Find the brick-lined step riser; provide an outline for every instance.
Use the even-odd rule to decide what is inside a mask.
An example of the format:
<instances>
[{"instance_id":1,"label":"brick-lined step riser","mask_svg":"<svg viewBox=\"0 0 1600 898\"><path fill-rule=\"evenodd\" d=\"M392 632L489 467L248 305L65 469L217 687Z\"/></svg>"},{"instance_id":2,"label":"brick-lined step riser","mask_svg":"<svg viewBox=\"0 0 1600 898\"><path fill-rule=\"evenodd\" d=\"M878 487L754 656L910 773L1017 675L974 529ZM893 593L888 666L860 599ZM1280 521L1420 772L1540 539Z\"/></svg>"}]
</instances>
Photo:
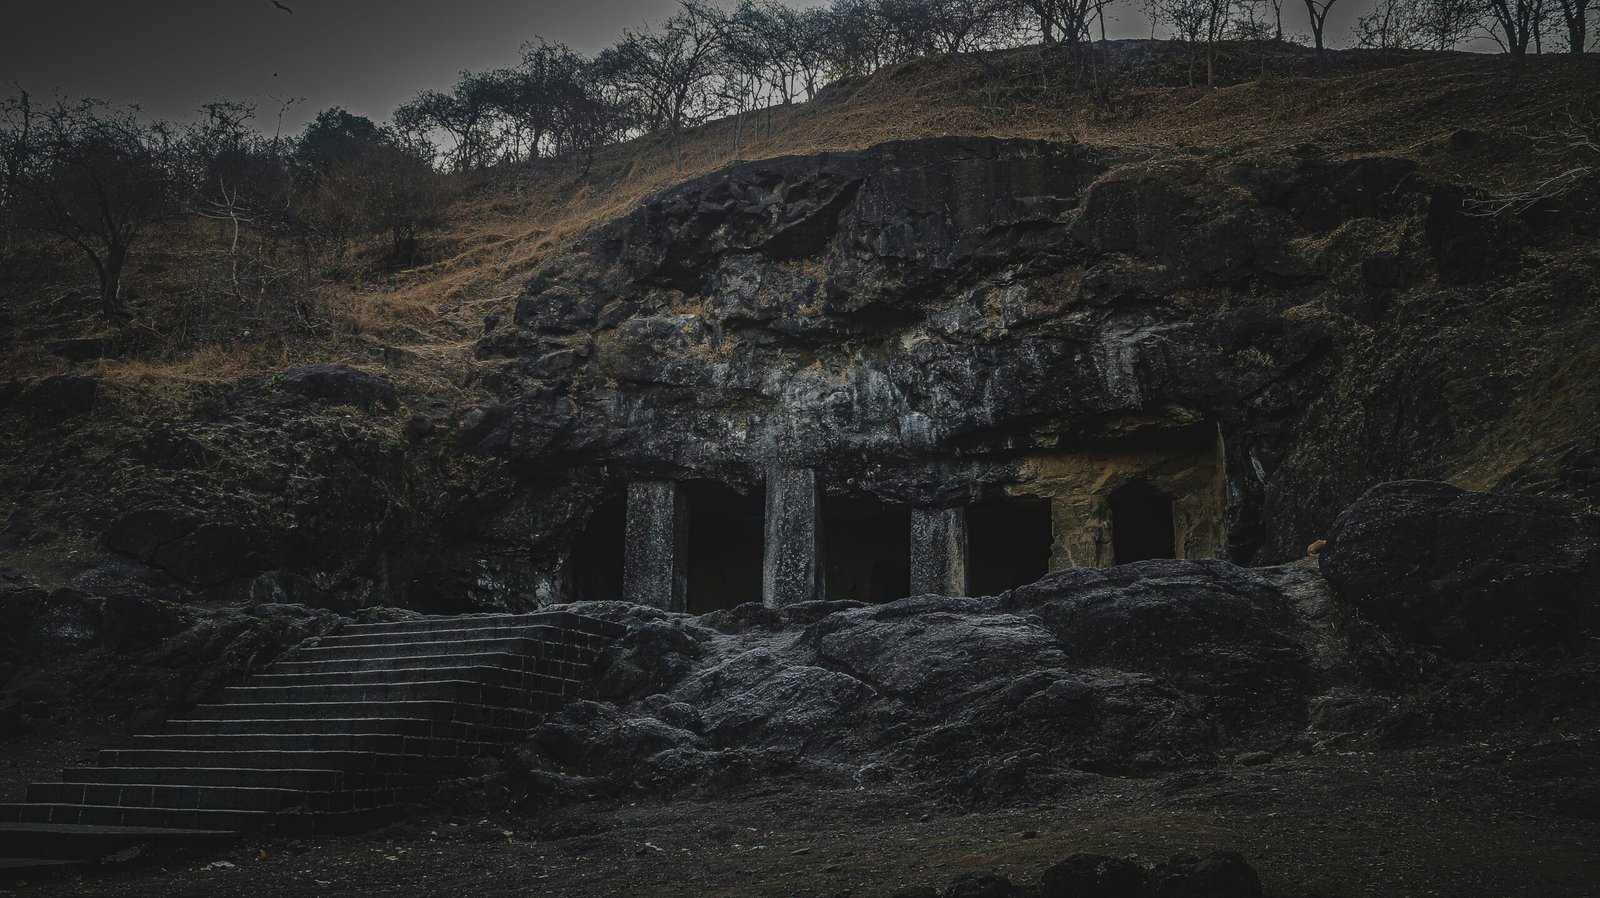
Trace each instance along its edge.
<instances>
[{"instance_id":1,"label":"brick-lined step riser","mask_svg":"<svg viewBox=\"0 0 1600 898\"><path fill-rule=\"evenodd\" d=\"M482 753L482 746L471 741L385 734L326 734L159 734L133 737L125 748L137 750L210 751L340 751L414 755L432 757L476 757Z\"/></svg>"},{"instance_id":2,"label":"brick-lined step riser","mask_svg":"<svg viewBox=\"0 0 1600 898\"><path fill-rule=\"evenodd\" d=\"M133 826L217 830L236 830L258 826L269 820L273 812L229 809L198 809L151 807L128 807L73 804L0 804L0 822L19 823L82 824L104 826Z\"/></svg>"},{"instance_id":3,"label":"brick-lined step riser","mask_svg":"<svg viewBox=\"0 0 1600 898\"><path fill-rule=\"evenodd\" d=\"M405 632L386 632L350 634L344 629L335 634L316 638L314 642L297 650L304 651L320 649L398 645L433 644L447 645L473 641L498 640L515 640L552 647L567 646L582 648L592 645L595 637L565 632L558 628L539 625L519 625L499 627L434 629Z\"/></svg>"},{"instance_id":4,"label":"brick-lined step riser","mask_svg":"<svg viewBox=\"0 0 1600 898\"><path fill-rule=\"evenodd\" d=\"M0 842L8 856L34 858L87 859L99 858L135 844L159 851L191 850L208 846L224 844L237 838L237 831L224 831L152 828L134 833L124 828L100 827L75 828L62 825L38 824L0 824Z\"/></svg>"},{"instance_id":5,"label":"brick-lined step riser","mask_svg":"<svg viewBox=\"0 0 1600 898\"><path fill-rule=\"evenodd\" d=\"M582 683L578 679L568 680L549 674L486 666L454 667L382 671L342 671L306 674L263 674L252 677L247 681L246 688L341 686L385 685L394 686L444 681L465 681L526 691L565 694Z\"/></svg>"},{"instance_id":6,"label":"brick-lined step riser","mask_svg":"<svg viewBox=\"0 0 1600 898\"><path fill-rule=\"evenodd\" d=\"M374 718L428 718L446 722L456 722L509 728L532 729L542 712L555 710L564 704L564 700L550 696L537 696L527 706L515 708L437 701L345 702L288 704L284 703L261 704L239 703L197 706L189 712L192 720L253 720L306 718L339 719L351 717Z\"/></svg>"},{"instance_id":7,"label":"brick-lined step riser","mask_svg":"<svg viewBox=\"0 0 1600 898\"><path fill-rule=\"evenodd\" d=\"M591 660L567 660L507 652L484 652L374 658L338 661L282 661L272 664L248 682L259 685L263 677L299 676L336 674L376 675L382 673L406 672L464 667L488 667L556 677L565 680L587 681L592 665Z\"/></svg>"},{"instance_id":8,"label":"brick-lined step riser","mask_svg":"<svg viewBox=\"0 0 1600 898\"><path fill-rule=\"evenodd\" d=\"M561 696L559 683L553 684L550 692L491 685L461 680L391 684L321 685L295 686L244 686L228 687L223 690L223 701L227 703L250 704L383 702L388 701L438 701L515 708L533 708L538 697Z\"/></svg>"},{"instance_id":9,"label":"brick-lined step riser","mask_svg":"<svg viewBox=\"0 0 1600 898\"><path fill-rule=\"evenodd\" d=\"M113 807L276 812L286 810L298 813L340 813L384 807L421 799L432 793L434 784L326 791L226 786L201 786L95 783L39 783L30 785L27 796L29 802L44 804L90 805Z\"/></svg>"},{"instance_id":10,"label":"brick-lined step riser","mask_svg":"<svg viewBox=\"0 0 1600 898\"><path fill-rule=\"evenodd\" d=\"M524 727L498 727L471 723L408 718L397 719L383 718L273 718L255 720L176 720L167 722L166 729L169 734L192 735L260 735L326 734L349 735L377 734L434 738L486 743L505 743L521 741L529 731Z\"/></svg>"},{"instance_id":11,"label":"brick-lined step riser","mask_svg":"<svg viewBox=\"0 0 1600 898\"><path fill-rule=\"evenodd\" d=\"M480 635L446 640L410 640L399 642L324 643L299 647L282 657L277 664L326 661L349 662L404 658L491 653L517 654L541 659L573 661L587 663L600 654L598 648L576 645L547 638L513 637L486 638Z\"/></svg>"},{"instance_id":12,"label":"brick-lined step riser","mask_svg":"<svg viewBox=\"0 0 1600 898\"><path fill-rule=\"evenodd\" d=\"M460 769L458 758L385 754L357 751L298 751L276 750L242 751L210 751L151 749L109 749L97 753L100 766L121 768L136 767L215 767L269 769L329 769L349 773L442 773Z\"/></svg>"},{"instance_id":13,"label":"brick-lined step riser","mask_svg":"<svg viewBox=\"0 0 1600 898\"><path fill-rule=\"evenodd\" d=\"M27 798L29 802L130 807L270 811L298 804L306 793L300 789L239 786L205 786L62 782L58 783L35 783L28 787Z\"/></svg>"},{"instance_id":14,"label":"brick-lined step riser","mask_svg":"<svg viewBox=\"0 0 1600 898\"><path fill-rule=\"evenodd\" d=\"M615 640L627 631L625 626L565 611L541 611L518 614L490 614L424 618L399 621L346 625L340 635L362 635L376 633L410 632L445 629L459 629L472 626L539 625L553 627L566 632Z\"/></svg>"},{"instance_id":15,"label":"brick-lined step riser","mask_svg":"<svg viewBox=\"0 0 1600 898\"><path fill-rule=\"evenodd\" d=\"M252 787L299 790L334 790L347 787L351 782L350 775L335 769L322 769L191 767L114 767L98 766L69 768L63 771L63 781L67 783L131 785Z\"/></svg>"}]
</instances>

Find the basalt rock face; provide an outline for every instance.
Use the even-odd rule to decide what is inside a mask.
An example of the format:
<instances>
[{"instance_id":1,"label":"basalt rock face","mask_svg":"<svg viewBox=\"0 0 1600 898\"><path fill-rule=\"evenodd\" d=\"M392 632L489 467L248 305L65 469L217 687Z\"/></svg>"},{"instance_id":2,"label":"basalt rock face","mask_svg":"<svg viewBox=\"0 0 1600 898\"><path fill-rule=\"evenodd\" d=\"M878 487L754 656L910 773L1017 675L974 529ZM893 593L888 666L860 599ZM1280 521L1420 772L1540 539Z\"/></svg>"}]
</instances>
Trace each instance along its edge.
<instances>
[{"instance_id":1,"label":"basalt rock face","mask_svg":"<svg viewBox=\"0 0 1600 898\"><path fill-rule=\"evenodd\" d=\"M1309 276L1291 245L1293 218L1238 194L1188 191L1139 172L1108 173L1127 159L1074 145L978 139L945 139L886 145L868 151L771 160L734 167L665 192L586 239L574 254L540 272L519 302L516 327L490 333L479 348L509 401L484 413L465 445L514 467L535 461L604 459L617 471L754 484L772 464L814 466L830 472L826 489L931 505L969 497L974 487L1015 478L1017 453L1072 447L1119 417L1154 412L1179 420L1218 420L1231 437L1253 431L1240 412L1282 373L1234 356L1245 344L1268 343L1292 365L1323 349L1328 340L1314 320L1283 327L1279 308L1246 308L1232 317L1181 311L1165 299L1184 290L1246 286L1283 292ZM1241 436L1235 517L1259 506L1259 481L1246 464L1251 437ZM1242 527L1232 554L1249 556L1259 549Z\"/></svg>"},{"instance_id":2,"label":"basalt rock face","mask_svg":"<svg viewBox=\"0 0 1600 898\"><path fill-rule=\"evenodd\" d=\"M667 189L589 233L532 275L511 316L491 316L459 385L471 403L395 389L379 364L302 366L235 386L186 418L118 419L116 386L80 376L0 385L0 492L21 497L0 542L97 544L189 597L234 602L295 602L340 609L376 604L436 610L523 609L573 598L571 548L599 503L636 479L712 480L755 494L776 465L814 467L824 496L943 508L1038 481L1031 460L1131 440L1146 448L1203 433L1216 461L1215 552L1237 563L1281 563L1328 533L1338 512L1379 481L1456 475L1477 447L1516 444L1530 394L1525 376L1580 319L1595 283L1587 269L1525 251L1595 227L1586 209L1535 209L1483 221L1460 188L1430 179L1412 158L1328 158L1311 146L1274 159L1021 140L937 138L843 152L740 163ZM1484 482L1595 501L1595 430L1573 423L1571 437L1535 447L1523 465L1482 464ZM1547 386L1580 383L1581 365Z\"/></svg>"},{"instance_id":3,"label":"basalt rock face","mask_svg":"<svg viewBox=\"0 0 1600 898\"><path fill-rule=\"evenodd\" d=\"M818 468L824 493L931 506L967 501L987 489L1027 482L1026 457L1094 446L1113 436L1146 434L1155 444L1184 424L1217 429L1223 446L1225 556L1240 563L1289 560L1326 532L1338 510L1379 480L1438 474L1508 412L1514 391L1507 380L1463 369L1458 359L1493 349L1477 319L1494 317L1491 282L1451 280L1474 225L1458 194L1423 177L1413 160L1381 156L1260 164L1021 140L946 138L739 164L669 189L594 232L531 279L512 324L495 326L477 345L483 382L504 399L469 415L459 446L487 463L479 494L497 496L500 514L476 525L491 567L545 570L526 581L553 595L564 544L587 504L631 478L705 478L756 490L775 464ZM1500 223L1529 239L1550 227L1548 215L1533 223Z\"/></svg>"}]
</instances>

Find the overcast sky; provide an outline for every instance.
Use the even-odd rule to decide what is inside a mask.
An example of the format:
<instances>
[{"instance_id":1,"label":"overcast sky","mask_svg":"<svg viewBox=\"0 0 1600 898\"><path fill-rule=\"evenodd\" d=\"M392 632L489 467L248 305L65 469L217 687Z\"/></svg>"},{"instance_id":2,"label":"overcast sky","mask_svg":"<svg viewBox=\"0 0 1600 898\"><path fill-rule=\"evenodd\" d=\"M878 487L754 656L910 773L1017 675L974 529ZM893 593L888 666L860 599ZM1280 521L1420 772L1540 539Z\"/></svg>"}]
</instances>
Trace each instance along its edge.
<instances>
[{"instance_id":1,"label":"overcast sky","mask_svg":"<svg viewBox=\"0 0 1600 898\"><path fill-rule=\"evenodd\" d=\"M591 54L614 42L623 29L661 20L677 7L677 0L283 0L293 14L275 8L271 0L94 0L4 0L9 8L0 28L0 82L9 94L16 82L39 98L61 93L137 103L154 117L189 119L201 103L216 99L249 99L259 104L261 126L270 130L279 98L303 98L284 122L295 131L318 110L335 105L381 120L423 88L447 88L462 69L480 70L515 63L520 44L539 35ZM1343 0L1329 25L1330 43L1344 45L1356 12L1370 0ZM1123 2L1116 30L1123 36L1148 36L1148 24ZM1304 10L1292 0L1284 5L1288 31L1304 31ZM826 0L790 0L796 6L820 5Z\"/></svg>"}]
</instances>

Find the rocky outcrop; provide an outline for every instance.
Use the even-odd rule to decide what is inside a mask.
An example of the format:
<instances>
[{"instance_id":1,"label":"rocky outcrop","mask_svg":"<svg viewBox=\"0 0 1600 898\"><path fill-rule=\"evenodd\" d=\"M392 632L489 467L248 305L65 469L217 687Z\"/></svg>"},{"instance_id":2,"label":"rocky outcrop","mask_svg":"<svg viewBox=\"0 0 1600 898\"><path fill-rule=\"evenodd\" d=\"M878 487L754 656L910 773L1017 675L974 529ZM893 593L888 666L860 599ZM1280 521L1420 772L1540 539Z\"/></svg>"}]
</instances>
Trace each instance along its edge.
<instances>
[{"instance_id":1,"label":"rocky outcrop","mask_svg":"<svg viewBox=\"0 0 1600 898\"><path fill-rule=\"evenodd\" d=\"M126 721L138 729L149 730L176 709L192 706L262 666L301 640L331 631L345 621L332 613L300 606L267 604L199 612L156 597L123 592L106 595L71 588L50 592L24 587L0 590L0 629L13 644L5 645L8 662L0 665L0 721L10 720L14 728L24 727L28 717L67 717L87 706Z\"/></svg>"},{"instance_id":2,"label":"rocky outcrop","mask_svg":"<svg viewBox=\"0 0 1600 898\"><path fill-rule=\"evenodd\" d=\"M1340 595L1374 620L1412 639L1454 654L1470 656L1512 649L1558 650L1579 645L1600 608L1600 553L1591 533L1569 504L1538 497L1476 493L1431 480L1384 483L1366 493L1338 517L1320 559L1322 570Z\"/></svg>"},{"instance_id":3,"label":"rocky outcrop","mask_svg":"<svg viewBox=\"0 0 1600 898\"><path fill-rule=\"evenodd\" d=\"M1554 246L1589 227L1583 209L1532 209L1488 219L1468 213L1473 198L1410 159L1386 154L1337 158L1308 145L1276 157L962 137L892 143L861 150L744 162L666 189L584 235L530 276L511 316L494 316L452 396L401 395L383 374L333 363L302 366L243 386L182 421L160 417L80 440L73 429L106 426L96 409L108 387L81 375L0 387L0 412L41 430L35 447L10 447L0 488L26 496L38 531L74 531L171 575L194 595L234 602L268 594L341 608L380 603L438 610L531 608L572 597L571 548L598 505L637 479L709 480L757 491L776 466L816 468L823 497L945 509L999 493L1099 482L1059 460L1124 444L1203 457L1209 506L1182 512L1198 551L1242 563L1288 562L1329 531L1338 512L1379 481L1453 475L1480 446L1530 444L1525 464L1486 467L1511 486L1593 500L1593 427L1543 445L1527 387L1555 335L1579 330L1593 279L1582 266L1545 265L1540 254L1480 252L1483 245ZM129 521L154 515L188 531L130 535ZM1581 358L1548 388L1584 392Z\"/></svg>"},{"instance_id":4,"label":"rocky outcrop","mask_svg":"<svg viewBox=\"0 0 1600 898\"><path fill-rule=\"evenodd\" d=\"M577 705L538 726L520 761L533 780L550 789L713 788L760 770L820 769L859 780L910 775L933 780L966 801L1004 800L1034 778L1069 769L1128 773L1206 762L1233 751L1278 743L1299 727L1318 682L1306 622L1285 595L1313 574L1286 569L1250 571L1221 562L1169 562L1129 566L1100 577L1070 571L994 599L916 597L871 607L848 602L756 626L727 624L758 616L754 605L700 619L655 612L601 659L593 702Z\"/></svg>"}]
</instances>

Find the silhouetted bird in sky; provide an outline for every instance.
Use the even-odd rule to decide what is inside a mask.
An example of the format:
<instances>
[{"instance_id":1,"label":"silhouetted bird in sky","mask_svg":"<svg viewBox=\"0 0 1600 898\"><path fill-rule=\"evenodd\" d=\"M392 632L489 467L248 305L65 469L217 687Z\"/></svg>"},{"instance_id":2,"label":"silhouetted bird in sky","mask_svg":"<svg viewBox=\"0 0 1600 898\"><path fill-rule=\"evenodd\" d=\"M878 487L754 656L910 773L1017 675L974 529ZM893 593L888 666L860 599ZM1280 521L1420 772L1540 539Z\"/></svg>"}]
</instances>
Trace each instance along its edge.
<instances>
[{"instance_id":1,"label":"silhouetted bird in sky","mask_svg":"<svg viewBox=\"0 0 1600 898\"><path fill-rule=\"evenodd\" d=\"M277 8L286 12L292 15L294 11L290 8L277 0L272 0L273 5Z\"/></svg>"}]
</instances>

